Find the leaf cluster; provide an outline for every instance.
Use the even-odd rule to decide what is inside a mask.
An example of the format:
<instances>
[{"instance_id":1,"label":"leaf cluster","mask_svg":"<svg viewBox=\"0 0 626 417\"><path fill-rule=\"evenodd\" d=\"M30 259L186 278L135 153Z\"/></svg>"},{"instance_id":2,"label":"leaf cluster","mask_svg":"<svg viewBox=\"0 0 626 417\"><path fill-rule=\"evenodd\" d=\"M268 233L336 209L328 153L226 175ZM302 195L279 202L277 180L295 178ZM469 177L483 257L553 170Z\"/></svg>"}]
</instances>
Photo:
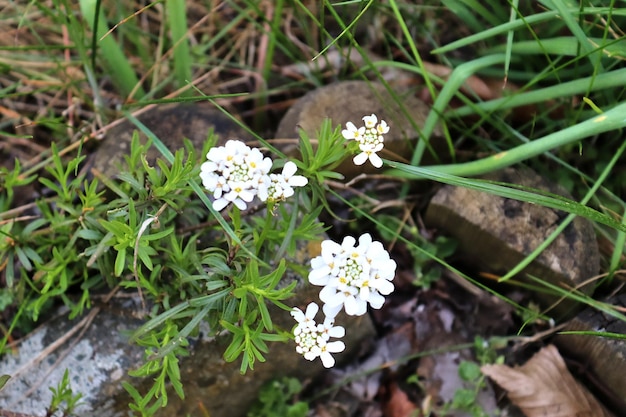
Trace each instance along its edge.
<instances>
[{"instance_id":1,"label":"leaf cluster","mask_svg":"<svg viewBox=\"0 0 626 417\"><path fill-rule=\"evenodd\" d=\"M137 134L133 136L130 151L120 169L118 179L89 177L83 167L85 158L82 154L66 160L53 144L45 173L28 177L28 181L37 180L47 191L47 197L36 200L37 212L30 216L15 217L0 225L4 238L0 243L2 271L9 285L1 292L4 308L19 304L18 316L36 322L42 314L59 302L69 306L72 318L90 307L93 297L116 286L126 290L136 290L148 299L150 319L133 335L133 340L146 348L146 363L131 374L137 377L151 377L155 384L145 393L140 393L128 383L124 386L133 399L132 409L149 415L168 402L168 385L179 396L184 397L178 364L179 357L186 355L187 338L197 336L201 322L207 322L212 336L226 332L230 342L223 356L228 362L241 359L240 372L252 369L257 361L263 362L269 349L268 343L289 340L291 333L273 324L271 309L291 310L285 302L292 296L304 267L297 261L300 242L318 240L325 230L317 219L323 207L314 202L324 198L324 180L338 176L331 171L345 151L338 130L333 131L327 121L320 133L321 145L305 153L305 162L296 162L316 186L312 197L299 188L294 197L267 209L257 208L249 213L242 213L235 207L213 219L210 205L203 191L199 194L199 160L190 144L175 153L171 163L145 158L153 140L141 143ZM15 171L3 171L4 187L2 202L8 209L14 197L13 189L26 183L17 163ZM283 280L288 270L292 278ZM211 136L207 143L216 143Z\"/></svg>"},{"instance_id":2,"label":"leaf cluster","mask_svg":"<svg viewBox=\"0 0 626 417\"><path fill-rule=\"evenodd\" d=\"M302 391L302 385L297 379L293 378L281 378L283 379L271 381L261 388L256 404L253 405L248 413L248 417L303 417L307 415L309 407L306 402L297 400L297 395Z\"/></svg>"},{"instance_id":3,"label":"leaf cluster","mask_svg":"<svg viewBox=\"0 0 626 417\"><path fill-rule=\"evenodd\" d=\"M53 395L51 402L47 410L47 416L58 415L65 417L73 415L76 408L79 404L82 397L82 393L74 393L70 383L69 372L66 368L63 377L56 387L51 387L49 388Z\"/></svg>"}]
</instances>

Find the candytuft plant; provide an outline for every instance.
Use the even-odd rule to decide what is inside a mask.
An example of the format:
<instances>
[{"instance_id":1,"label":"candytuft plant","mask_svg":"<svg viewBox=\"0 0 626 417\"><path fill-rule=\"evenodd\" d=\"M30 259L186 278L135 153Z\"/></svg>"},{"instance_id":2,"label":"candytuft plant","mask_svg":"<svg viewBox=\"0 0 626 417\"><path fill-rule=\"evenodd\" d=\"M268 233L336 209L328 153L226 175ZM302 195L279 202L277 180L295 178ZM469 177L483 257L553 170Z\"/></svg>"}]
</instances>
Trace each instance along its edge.
<instances>
[{"instance_id":1,"label":"candytuft plant","mask_svg":"<svg viewBox=\"0 0 626 417\"><path fill-rule=\"evenodd\" d=\"M430 242L417 227L407 231L405 220L381 213L369 189L352 199L336 190L352 187L336 169L346 158L359 167L371 162L382 181L407 181L403 191L390 198L404 201L412 182L428 181L466 187L570 213L558 227L564 229L576 214L592 220L611 246L609 282L619 273L626 234L621 159L626 146L619 132L626 126L624 96L623 7L569 6L562 1L543 2L540 11L513 3L491 9L460 1L436 8L399 2L321 2L316 12L302 2L228 1L200 17L177 0L140 5L128 2L111 9L101 1L82 0L77 7L63 0L29 2L27 8L12 1L6 7L5 39L0 46L2 74L2 156L20 156L27 147L38 157L20 158L0 168L0 310L11 322L1 328L0 352L6 353L16 328L25 333L61 303L73 318L91 308L95 293L136 290L144 302L145 323L132 337L145 351L145 361L132 374L155 381L144 393L126 382L133 412L149 416L168 404L168 386L183 398L184 384L178 366L200 324L207 324L211 334L229 338L223 357L247 372L266 359L271 343L288 342L307 360L319 359L326 368L334 365L333 354L348 348L341 339L352 330L334 323L339 310L355 316L380 307L398 284L389 242L405 244L418 277L428 261L453 270L443 259L452 251L441 240ZM297 158L260 137L257 146L235 138L222 144L211 134L202 150L187 143L172 155L154 135L143 146L136 135L115 179L88 172L85 159L111 110L120 110L143 131L127 109L148 104L252 97L254 131L267 132L268 97L355 76L388 85L398 81L434 101L422 127L412 120L420 136L401 161L383 159L388 134L401 131L391 118L370 112L341 126L325 121L314 136L300 130ZM556 172L581 198L575 201L533 190L477 180L469 177L521 163ZM430 22L447 22L440 12L462 20L469 35L443 45ZM318 303L294 306L290 300L299 283L295 275L322 287ZM318 220L326 212L337 218L358 216L351 233L338 233ZM304 266L297 255L301 243L321 242L321 255ZM620 312L567 289L553 288L555 292L602 309L623 320ZM515 89L473 90L474 82L490 77L516 85ZM271 314L277 308L291 313L296 321L292 329L277 326ZM530 119L509 121L509 112L521 106L534 106ZM448 148L438 156L430 144L439 125ZM438 277L434 267L417 283L428 288ZM501 280L506 281L543 250L543 245ZM146 157L151 146L163 155L154 162ZM337 214L331 201L343 203L349 210ZM367 19L373 19L376 31L362 31ZM439 163L423 164L428 149ZM246 38L252 32L263 40L257 44ZM436 63L423 61L427 52ZM320 309L326 317L316 321Z\"/></svg>"}]
</instances>

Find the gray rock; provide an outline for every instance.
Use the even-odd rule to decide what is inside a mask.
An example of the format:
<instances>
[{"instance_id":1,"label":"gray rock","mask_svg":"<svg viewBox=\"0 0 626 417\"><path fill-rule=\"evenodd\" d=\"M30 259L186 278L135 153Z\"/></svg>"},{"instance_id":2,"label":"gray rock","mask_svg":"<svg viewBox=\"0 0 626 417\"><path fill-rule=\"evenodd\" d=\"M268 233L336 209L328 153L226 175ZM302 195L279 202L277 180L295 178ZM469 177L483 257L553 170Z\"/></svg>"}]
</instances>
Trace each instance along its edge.
<instances>
[{"instance_id":1,"label":"gray rock","mask_svg":"<svg viewBox=\"0 0 626 417\"><path fill-rule=\"evenodd\" d=\"M68 369L72 388L83 395L82 403L75 414L82 417L120 417L130 415L128 405L130 398L121 386L121 381L129 381L144 394L150 388L151 379L128 378L128 371L139 367L143 362L143 349L128 342L130 334L144 322L129 315L131 311L140 311L140 304L127 300L122 304L115 302L99 310L83 335L76 332L55 350L47 352L47 348L62 339L81 319L69 321L61 314L30 335L19 347L16 355L6 355L0 362L1 373L13 375L0 394L0 410L23 413L34 416L45 416L52 395L48 387L56 387ZM243 417L254 400L261 386L273 379L288 376L304 380L319 377L325 370L320 361L310 362L295 352L294 342L270 344L266 363L257 363L254 370L242 376L239 371L239 361L228 363L223 360L222 355L229 341L228 335L223 337L194 339L191 343L190 356L183 358L179 364L186 397L182 400L170 391L168 406L158 411L157 416L186 415L201 415L202 406L213 417ZM340 314L336 323L349 329L344 337L347 350L336 356L338 363L348 361L359 353L376 334L369 316L351 317ZM289 304L303 308L311 301L317 301L320 288L303 284ZM277 327L288 330L296 323L287 311L271 308L272 318Z\"/></svg>"},{"instance_id":2,"label":"gray rock","mask_svg":"<svg viewBox=\"0 0 626 417\"><path fill-rule=\"evenodd\" d=\"M280 122L275 137L280 138L297 138L299 129L304 130L310 138L315 138L322 123L326 118L331 119L333 126L341 125L343 129L349 120L358 126L362 123L362 117L374 113L378 118L386 121L390 127L389 133L385 135L385 148L380 155L391 160L411 160L412 148L419 137L419 133L429 112L429 107L413 95L389 91L381 84L375 82L357 81L345 81L319 88L308 93L297 101L288 111ZM377 171L368 164L357 167L349 160L339 166L336 170L349 178L364 172L372 173ZM440 131L436 130L435 137L440 136Z\"/></svg>"},{"instance_id":3,"label":"gray rock","mask_svg":"<svg viewBox=\"0 0 626 417\"><path fill-rule=\"evenodd\" d=\"M110 308L92 310L93 321L87 324L86 332L81 336L82 327L78 325L83 319L67 320L66 316L68 312L63 310L54 318L30 334L19 346L15 355L5 355L0 362L0 369L12 377L0 393L0 409L35 416L44 416L52 398L50 387L56 388L62 379L66 369L69 373L70 384L74 393L82 393L83 399L76 410L76 415L109 417L122 415L112 410L115 404L112 395L121 389L120 382L125 378L127 371L142 362L143 348L129 344L129 335L142 323L138 319L120 314L125 311L138 311L138 306L134 305L132 300L127 299ZM59 344L56 349L50 348L55 344Z\"/></svg>"},{"instance_id":4,"label":"gray rock","mask_svg":"<svg viewBox=\"0 0 626 417\"><path fill-rule=\"evenodd\" d=\"M459 242L458 253L467 261L477 266L482 271L498 275L505 274L539 246L558 227L566 214L541 206L501 197L462 187L444 186L433 196L425 216L426 226L440 229L456 238ZM581 285L587 280L598 273L600 256L593 227L587 219L577 217L535 261L520 273L518 278L524 279L528 274L564 288L577 288L587 293L592 290L592 285ZM490 180L515 184L547 191L571 198L562 188L545 180L532 171L509 168L484 177ZM575 304L565 299L553 310L557 317L570 314ZM547 308L559 298L537 290L533 295Z\"/></svg>"},{"instance_id":5,"label":"gray rock","mask_svg":"<svg viewBox=\"0 0 626 417\"><path fill-rule=\"evenodd\" d=\"M183 147L183 138L188 138L200 151L211 128L219 138L221 144L230 139L249 140L253 137L234 121L213 106L207 103L197 103L193 104L171 104L158 106L137 116L138 120L160 139L165 145L173 151ZM91 158L93 167L107 176L113 178L119 171L119 166L123 166L124 156L130 154L130 146L134 131L140 132L139 137L141 143L145 143L147 139L131 121L125 120L108 131L105 138ZM151 162L160 155L153 145L148 152L147 159Z\"/></svg>"},{"instance_id":6,"label":"gray rock","mask_svg":"<svg viewBox=\"0 0 626 417\"><path fill-rule=\"evenodd\" d=\"M561 351L576 362L571 364L572 368L582 372L604 404L611 406L613 410L622 412L617 414L621 416L626 415L626 385L624 381L626 373L626 339L588 335L564 334L556 334L554 341ZM607 332L626 335L626 323L621 319L591 307L588 307L567 323L563 331L592 332ZM604 301L608 304L622 308L626 307L626 294L622 294Z\"/></svg>"}]
</instances>

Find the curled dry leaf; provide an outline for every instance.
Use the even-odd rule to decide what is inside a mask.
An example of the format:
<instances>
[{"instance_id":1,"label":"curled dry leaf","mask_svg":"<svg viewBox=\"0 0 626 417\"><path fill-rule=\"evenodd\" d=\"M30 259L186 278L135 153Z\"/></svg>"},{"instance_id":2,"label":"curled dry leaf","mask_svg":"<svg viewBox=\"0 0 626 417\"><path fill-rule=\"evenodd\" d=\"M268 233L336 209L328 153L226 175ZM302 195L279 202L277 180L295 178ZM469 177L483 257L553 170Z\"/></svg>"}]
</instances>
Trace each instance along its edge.
<instances>
[{"instance_id":1,"label":"curled dry leaf","mask_svg":"<svg viewBox=\"0 0 626 417\"><path fill-rule=\"evenodd\" d=\"M509 399L524 412L527 417L614 417L581 385L571 375L557 349L552 344L541 350L522 366L513 368L505 365L486 365L481 368L482 372L507 391Z\"/></svg>"}]
</instances>

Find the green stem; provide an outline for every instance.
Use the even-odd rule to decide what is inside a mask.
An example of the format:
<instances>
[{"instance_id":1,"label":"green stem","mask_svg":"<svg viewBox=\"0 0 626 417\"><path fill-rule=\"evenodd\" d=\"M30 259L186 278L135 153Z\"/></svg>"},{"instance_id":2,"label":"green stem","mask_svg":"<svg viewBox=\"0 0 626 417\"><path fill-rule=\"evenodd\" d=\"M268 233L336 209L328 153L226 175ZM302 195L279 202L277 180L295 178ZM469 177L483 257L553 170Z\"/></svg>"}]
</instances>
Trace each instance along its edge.
<instances>
[{"instance_id":1,"label":"green stem","mask_svg":"<svg viewBox=\"0 0 626 417\"><path fill-rule=\"evenodd\" d=\"M176 77L176 81L179 87L183 87L192 80L192 75L190 53L189 43L187 37L187 25L185 0L167 0L166 5L167 14L173 48L173 57L174 69ZM182 95L190 95L192 91L188 90Z\"/></svg>"},{"instance_id":2,"label":"green stem","mask_svg":"<svg viewBox=\"0 0 626 417\"><path fill-rule=\"evenodd\" d=\"M267 31L263 36L267 37L267 44L265 50L264 61L261 70L261 77L256 79L256 92L258 95L255 101L255 107L258 109L266 108L268 104L267 84L271 78L272 74L272 66L274 62L274 55L277 42L277 34L281 32L281 28L283 13L284 0L278 0L274 2L273 14L270 21L267 22L268 26ZM259 111L254 114L253 127L257 129L266 129L267 115L265 112Z\"/></svg>"},{"instance_id":3,"label":"green stem","mask_svg":"<svg viewBox=\"0 0 626 417\"><path fill-rule=\"evenodd\" d=\"M486 158L471 162L446 165L436 165L428 167L429 171L460 176L474 176L483 174L507 167L562 146L576 142L584 138L600 134L609 131L626 127L626 103L622 103L607 112L578 124L527 143L518 146L510 150L501 152ZM408 176L405 171L402 176ZM414 177L418 179L423 177Z\"/></svg>"},{"instance_id":4,"label":"green stem","mask_svg":"<svg viewBox=\"0 0 626 417\"><path fill-rule=\"evenodd\" d=\"M504 62L506 58L504 54L498 54L483 57L460 65L455 68L435 101L422 129L422 136L416 147L415 151L411 160L411 165L419 165L424 152L430 137L440 117L445 111L450 101L457 93L460 88L467 79L481 69L492 65Z\"/></svg>"},{"instance_id":5,"label":"green stem","mask_svg":"<svg viewBox=\"0 0 626 417\"><path fill-rule=\"evenodd\" d=\"M553 86L508 97L501 98L482 103L478 105L466 106L450 110L446 112L447 117L463 117L477 113L477 107L482 112L487 113L540 102L561 97L569 97L579 94L584 94L590 91L597 91L610 88L622 88L626 83L626 68L624 68L606 73L592 76L558 84Z\"/></svg>"},{"instance_id":6,"label":"green stem","mask_svg":"<svg viewBox=\"0 0 626 417\"><path fill-rule=\"evenodd\" d=\"M122 50L111 34L103 38L109 29L106 19L101 9L98 9L98 14L96 14L96 6L97 0L81 0L80 3L81 12L93 31L96 30L93 35L100 47L106 72L110 75L112 81L124 96L129 96L139 82L137 77L134 71ZM139 86L136 95L138 99L146 95L144 90Z\"/></svg>"}]
</instances>

